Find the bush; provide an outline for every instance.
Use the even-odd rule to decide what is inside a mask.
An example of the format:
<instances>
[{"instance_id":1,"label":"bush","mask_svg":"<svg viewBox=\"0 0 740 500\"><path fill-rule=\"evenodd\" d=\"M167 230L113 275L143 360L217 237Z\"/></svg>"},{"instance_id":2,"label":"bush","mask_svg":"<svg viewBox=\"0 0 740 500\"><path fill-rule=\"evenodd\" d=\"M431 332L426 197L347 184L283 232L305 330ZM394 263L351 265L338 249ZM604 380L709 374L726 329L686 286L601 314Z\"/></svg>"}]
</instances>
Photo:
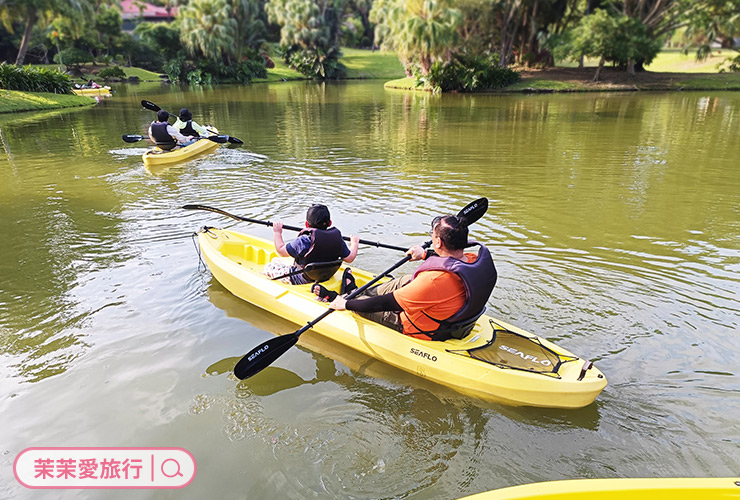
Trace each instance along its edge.
<instances>
[{"instance_id":1,"label":"bush","mask_svg":"<svg viewBox=\"0 0 740 500\"><path fill-rule=\"evenodd\" d=\"M36 92L48 92L60 94L71 94L72 81L71 77L55 69L24 67L0 62L0 87L9 90Z\"/></svg>"},{"instance_id":2,"label":"bush","mask_svg":"<svg viewBox=\"0 0 740 500\"><path fill-rule=\"evenodd\" d=\"M341 55L340 50L332 48L327 51L317 48L296 48L287 50L285 57L286 63L297 71L309 77L320 79L339 79L346 76L346 67L338 60Z\"/></svg>"},{"instance_id":3,"label":"bush","mask_svg":"<svg viewBox=\"0 0 740 500\"><path fill-rule=\"evenodd\" d=\"M172 82L187 82L194 85L221 83L237 83L248 84L255 78L267 78L267 71L262 58L247 60L231 66L205 61L200 61L196 64L189 61L181 57L165 62L164 70Z\"/></svg>"},{"instance_id":4,"label":"bush","mask_svg":"<svg viewBox=\"0 0 740 500\"><path fill-rule=\"evenodd\" d=\"M457 56L450 62L445 63L435 62L432 66L428 75L417 77L417 87L427 83L435 92L456 91L468 92L501 88L519 82L522 77L519 72L506 68L499 67L495 57L473 56Z\"/></svg>"},{"instance_id":5,"label":"bush","mask_svg":"<svg viewBox=\"0 0 740 500\"><path fill-rule=\"evenodd\" d=\"M101 70L98 74L99 77L105 79L127 79L126 74L122 68L118 66L114 66L110 67L107 67Z\"/></svg>"},{"instance_id":6,"label":"bush","mask_svg":"<svg viewBox=\"0 0 740 500\"><path fill-rule=\"evenodd\" d=\"M93 56L88 52L84 50L73 47L61 51L53 57L54 62L78 69L84 64L93 62Z\"/></svg>"}]
</instances>

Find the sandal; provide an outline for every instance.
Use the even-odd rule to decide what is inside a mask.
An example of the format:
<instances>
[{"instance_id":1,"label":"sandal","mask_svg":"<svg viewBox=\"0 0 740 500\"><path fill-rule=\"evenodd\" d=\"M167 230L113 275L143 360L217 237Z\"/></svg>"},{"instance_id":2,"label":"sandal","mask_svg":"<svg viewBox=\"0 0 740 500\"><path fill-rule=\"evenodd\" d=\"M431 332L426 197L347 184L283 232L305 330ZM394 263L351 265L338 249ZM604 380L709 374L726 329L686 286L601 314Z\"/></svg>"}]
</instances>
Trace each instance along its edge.
<instances>
[{"instance_id":1,"label":"sandal","mask_svg":"<svg viewBox=\"0 0 740 500\"><path fill-rule=\"evenodd\" d=\"M340 293L343 295L350 293L358 288L355 281L354 277L350 268L346 268L343 273L342 278L340 289Z\"/></svg>"},{"instance_id":2,"label":"sandal","mask_svg":"<svg viewBox=\"0 0 740 500\"><path fill-rule=\"evenodd\" d=\"M334 300L339 294L337 292L329 290L320 284L314 283L311 287L311 291L317 296L317 300L324 302L330 302Z\"/></svg>"}]
</instances>

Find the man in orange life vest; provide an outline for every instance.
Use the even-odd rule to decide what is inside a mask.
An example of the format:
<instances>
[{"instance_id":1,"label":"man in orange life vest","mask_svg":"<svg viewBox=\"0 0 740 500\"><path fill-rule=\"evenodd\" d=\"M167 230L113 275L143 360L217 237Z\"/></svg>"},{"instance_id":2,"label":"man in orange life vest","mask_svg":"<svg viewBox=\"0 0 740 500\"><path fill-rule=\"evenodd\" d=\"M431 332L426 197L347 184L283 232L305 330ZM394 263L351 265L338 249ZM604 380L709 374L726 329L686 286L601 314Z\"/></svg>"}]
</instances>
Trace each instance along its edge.
<instances>
[{"instance_id":1,"label":"man in orange life vest","mask_svg":"<svg viewBox=\"0 0 740 500\"><path fill-rule=\"evenodd\" d=\"M365 292L365 296L347 301L344 297L338 296L329 305L332 309L356 311L363 316L414 337L426 340L442 340L467 334L471 328L470 323L482 313L497 280L497 273L491 254L485 246L475 242L468 242L468 227L456 216L448 215L434 219L431 232L434 254L428 256L427 250L417 245L407 251L412 261L426 259L414 274L397 278ZM463 250L470 245L480 246L478 254L467 253Z\"/></svg>"}]
</instances>

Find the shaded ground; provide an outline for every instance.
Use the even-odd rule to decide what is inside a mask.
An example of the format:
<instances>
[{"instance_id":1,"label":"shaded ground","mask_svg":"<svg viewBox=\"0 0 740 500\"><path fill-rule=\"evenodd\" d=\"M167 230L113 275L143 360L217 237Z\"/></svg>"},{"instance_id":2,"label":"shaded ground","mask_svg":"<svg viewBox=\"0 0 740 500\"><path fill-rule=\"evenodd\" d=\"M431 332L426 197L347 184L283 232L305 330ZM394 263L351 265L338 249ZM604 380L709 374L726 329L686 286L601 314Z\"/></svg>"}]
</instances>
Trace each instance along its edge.
<instances>
[{"instance_id":1,"label":"shaded ground","mask_svg":"<svg viewBox=\"0 0 740 500\"><path fill-rule=\"evenodd\" d=\"M585 68L550 68L542 70L521 70L522 82L508 89L520 91L529 89L533 91L547 91L632 90L670 90L693 89L715 89L740 90L740 74L730 73L675 73L671 72L661 73L646 71L637 72L634 76L625 71L608 68L602 68L600 81L594 83L593 78L597 68L589 67Z\"/></svg>"}]
</instances>

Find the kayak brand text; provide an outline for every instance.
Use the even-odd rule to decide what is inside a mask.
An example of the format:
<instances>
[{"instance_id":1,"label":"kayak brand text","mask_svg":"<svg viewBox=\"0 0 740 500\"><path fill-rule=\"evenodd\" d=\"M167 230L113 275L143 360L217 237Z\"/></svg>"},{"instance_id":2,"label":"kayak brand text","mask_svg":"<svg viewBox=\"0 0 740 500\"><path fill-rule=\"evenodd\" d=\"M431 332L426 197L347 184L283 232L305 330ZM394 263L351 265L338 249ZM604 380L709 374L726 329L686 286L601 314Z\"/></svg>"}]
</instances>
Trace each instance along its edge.
<instances>
[{"instance_id":1,"label":"kayak brand text","mask_svg":"<svg viewBox=\"0 0 740 500\"><path fill-rule=\"evenodd\" d=\"M514 348L504 345L499 346L499 350L500 349L520 357L524 360L530 360L535 363L538 363L544 366L549 366L553 363L546 359L540 360L535 356L530 354L526 354Z\"/></svg>"},{"instance_id":2,"label":"kayak brand text","mask_svg":"<svg viewBox=\"0 0 740 500\"><path fill-rule=\"evenodd\" d=\"M433 362L437 362L437 356L433 355L415 348L411 348L410 352L415 355L425 358Z\"/></svg>"},{"instance_id":3,"label":"kayak brand text","mask_svg":"<svg viewBox=\"0 0 740 500\"><path fill-rule=\"evenodd\" d=\"M249 356L248 359L250 362L255 358L268 350L268 345L264 345L257 351Z\"/></svg>"}]
</instances>

